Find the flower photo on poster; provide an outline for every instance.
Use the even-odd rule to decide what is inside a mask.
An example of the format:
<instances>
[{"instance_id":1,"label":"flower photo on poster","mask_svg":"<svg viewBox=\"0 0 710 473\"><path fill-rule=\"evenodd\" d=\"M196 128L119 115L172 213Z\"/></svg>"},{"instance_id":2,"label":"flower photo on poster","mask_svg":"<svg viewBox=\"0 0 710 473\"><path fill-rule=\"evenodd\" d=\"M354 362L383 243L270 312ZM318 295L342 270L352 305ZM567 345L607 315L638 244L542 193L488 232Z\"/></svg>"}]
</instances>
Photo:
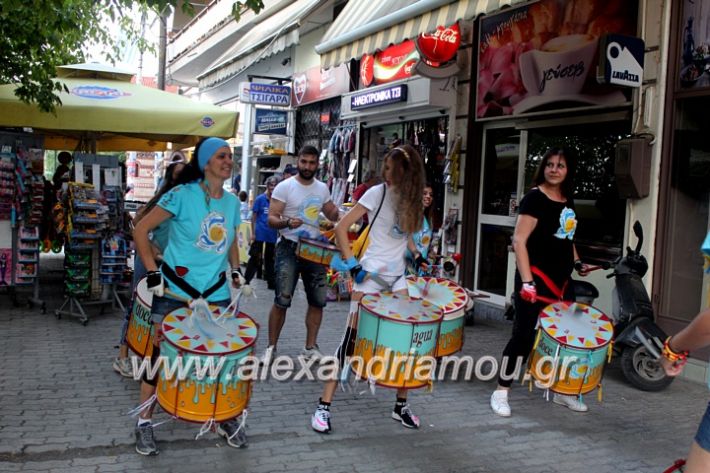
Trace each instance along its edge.
<instances>
[{"instance_id":1,"label":"flower photo on poster","mask_svg":"<svg viewBox=\"0 0 710 473\"><path fill-rule=\"evenodd\" d=\"M598 43L601 36L608 33L635 35L638 6L636 1L622 0L541 0L534 3L511 9L481 19L479 29L477 111L477 118L501 117L543 111L586 106L613 106L629 102L629 92L618 87L601 85L596 82L595 71L598 60Z\"/></svg>"}]
</instances>

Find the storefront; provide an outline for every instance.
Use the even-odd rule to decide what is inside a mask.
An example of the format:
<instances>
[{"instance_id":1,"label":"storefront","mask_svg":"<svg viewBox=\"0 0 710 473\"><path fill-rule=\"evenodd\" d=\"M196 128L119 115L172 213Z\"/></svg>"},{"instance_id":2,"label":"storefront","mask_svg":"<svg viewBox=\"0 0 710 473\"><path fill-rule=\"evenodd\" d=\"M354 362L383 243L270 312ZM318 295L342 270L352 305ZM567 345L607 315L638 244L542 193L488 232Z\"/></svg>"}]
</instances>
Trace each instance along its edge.
<instances>
[{"instance_id":1,"label":"storefront","mask_svg":"<svg viewBox=\"0 0 710 473\"><path fill-rule=\"evenodd\" d=\"M632 119L633 94L631 88L598 84L595 72L599 61L604 59L599 41L608 33L636 36L637 2L612 2L608 9L570 24L567 11L573 2L562 0L542 0L535 3L508 9L482 17L476 22L477 66L478 83L471 99L475 104L475 122L469 142L469 158L478 157L466 167L464 206L464 254L474 254L475 258L467 258L461 276L466 285L489 296L492 304L501 307L508 301L513 290L515 260L511 244L520 199L530 189L534 174L546 149L563 146L577 158L575 194L578 224L575 242L581 257L590 264L611 261L622 253L628 202L619 196L614 171L616 142L634 134ZM611 283L600 273L589 278L605 296L611 294ZM611 297L602 297L597 304L604 312L611 312Z\"/></svg>"},{"instance_id":2,"label":"storefront","mask_svg":"<svg viewBox=\"0 0 710 473\"><path fill-rule=\"evenodd\" d=\"M455 123L455 79L432 79L424 77L412 77L406 79L357 91L343 97L342 118L356 120L361 130L361 145L358 151L358 181L369 170L380 176L386 153L392 148L405 143L411 145L417 150L424 161L427 182L431 185L434 192L431 214L431 223L435 233L442 227L446 200L445 168L447 152L451 145L450 127Z\"/></svg>"},{"instance_id":3,"label":"storefront","mask_svg":"<svg viewBox=\"0 0 710 473\"><path fill-rule=\"evenodd\" d=\"M699 249L708 231L710 207L710 143L707 138L710 122L707 111L710 107L710 33L710 3L685 0L681 2L674 2L671 20L673 31L671 35L667 95L669 113L666 115L659 202L653 294L659 321L663 328L672 333L684 327L701 310L709 306L708 294L710 279L703 269L704 261ZM692 353L695 358L707 359L707 351Z\"/></svg>"},{"instance_id":4,"label":"storefront","mask_svg":"<svg viewBox=\"0 0 710 473\"><path fill-rule=\"evenodd\" d=\"M352 81L348 65L344 64L327 70L321 69L318 58L312 48L304 48L298 47L295 55L301 63L315 64L302 72L294 74L292 85L292 104L295 109L295 141L297 150L310 145L321 151L320 161L319 178L328 184L334 202L338 205L347 200L348 182L350 162L354 160L357 141L356 128L351 121L341 119L341 95L350 91ZM323 33L322 29L311 33L320 39Z\"/></svg>"}]
</instances>

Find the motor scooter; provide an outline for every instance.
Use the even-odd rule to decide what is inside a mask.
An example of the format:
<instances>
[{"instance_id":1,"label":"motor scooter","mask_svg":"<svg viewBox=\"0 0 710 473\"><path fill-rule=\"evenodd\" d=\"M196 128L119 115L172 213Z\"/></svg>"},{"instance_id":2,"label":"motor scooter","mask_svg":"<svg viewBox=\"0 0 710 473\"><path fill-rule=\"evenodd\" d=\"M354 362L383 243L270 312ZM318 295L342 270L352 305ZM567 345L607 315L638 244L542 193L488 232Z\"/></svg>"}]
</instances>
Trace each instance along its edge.
<instances>
[{"instance_id":1,"label":"motor scooter","mask_svg":"<svg viewBox=\"0 0 710 473\"><path fill-rule=\"evenodd\" d=\"M612 318L614 326L613 352L619 358L623 375L630 384L639 389L646 391L661 391L671 384L674 378L667 376L659 362L663 342L667 337L664 331L656 324L652 305L642 279L648 269L647 259L640 253L643 242L643 229L637 220L632 228L638 240L635 249L627 246L626 255L620 256L613 262L591 267L590 271L602 269L612 271L606 278L615 278L615 286L612 292ZM586 281L570 279L571 295L575 301L590 305L599 297L599 290L591 283ZM514 318L514 303L506 310L506 316L509 320ZM520 297L516 293L512 297Z\"/></svg>"},{"instance_id":2,"label":"motor scooter","mask_svg":"<svg viewBox=\"0 0 710 473\"><path fill-rule=\"evenodd\" d=\"M614 325L614 354L620 358L620 363L623 374L628 382L639 389L646 391L660 391L670 385L674 378L667 376L659 362L661 347L667 335L656 323L652 304L642 279L648 269L647 259L640 253L643 243L643 231L641 225L637 220L632 227L637 240L636 248L627 247L626 253L613 262L604 264L596 268L613 270L606 278L614 278L615 284L612 293L612 318ZM590 282L573 280L573 288L575 300L592 305L593 301L599 294L597 289Z\"/></svg>"}]
</instances>

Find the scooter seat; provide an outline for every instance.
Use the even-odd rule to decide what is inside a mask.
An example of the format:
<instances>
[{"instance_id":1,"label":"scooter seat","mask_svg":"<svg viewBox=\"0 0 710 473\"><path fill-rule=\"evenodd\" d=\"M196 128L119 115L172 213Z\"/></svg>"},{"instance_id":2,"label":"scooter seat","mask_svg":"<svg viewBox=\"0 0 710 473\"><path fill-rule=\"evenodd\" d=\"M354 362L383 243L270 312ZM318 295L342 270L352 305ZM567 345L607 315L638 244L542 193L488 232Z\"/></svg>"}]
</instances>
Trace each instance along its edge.
<instances>
[{"instance_id":1,"label":"scooter seat","mask_svg":"<svg viewBox=\"0 0 710 473\"><path fill-rule=\"evenodd\" d=\"M599 292L595 286L587 281L571 280L571 287L575 300L581 302L590 304L595 299L599 297Z\"/></svg>"}]
</instances>

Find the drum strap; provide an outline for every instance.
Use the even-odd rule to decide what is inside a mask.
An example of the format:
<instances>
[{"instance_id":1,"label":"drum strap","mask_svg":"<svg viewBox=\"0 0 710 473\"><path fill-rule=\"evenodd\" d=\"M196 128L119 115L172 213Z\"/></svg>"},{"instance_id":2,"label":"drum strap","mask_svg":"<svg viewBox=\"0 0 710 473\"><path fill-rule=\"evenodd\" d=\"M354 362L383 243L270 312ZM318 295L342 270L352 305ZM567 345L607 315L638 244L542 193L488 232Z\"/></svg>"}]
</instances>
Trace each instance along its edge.
<instances>
[{"instance_id":1,"label":"drum strap","mask_svg":"<svg viewBox=\"0 0 710 473\"><path fill-rule=\"evenodd\" d=\"M543 272L538 268L534 266L531 266L531 272L535 275L539 277L547 287L559 300L563 300L564 293L566 289L567 285L567 280L564 284L561 289Z\"/></svg>"},{"instance_id":2,"label":"drum strap","mask_svg":"<svg viewBox=\"0 0 710 473\"><path fill-rule=\"evenodd\" d=\"M170 266L163 262L161 269L162 272L169 282L174 284L187 294L193 299L201 298L206 299L220 288L226 281L225 272L221 272L216 283L201 293L182 278L180 278Z\"/></svg>"}]
</instances>

